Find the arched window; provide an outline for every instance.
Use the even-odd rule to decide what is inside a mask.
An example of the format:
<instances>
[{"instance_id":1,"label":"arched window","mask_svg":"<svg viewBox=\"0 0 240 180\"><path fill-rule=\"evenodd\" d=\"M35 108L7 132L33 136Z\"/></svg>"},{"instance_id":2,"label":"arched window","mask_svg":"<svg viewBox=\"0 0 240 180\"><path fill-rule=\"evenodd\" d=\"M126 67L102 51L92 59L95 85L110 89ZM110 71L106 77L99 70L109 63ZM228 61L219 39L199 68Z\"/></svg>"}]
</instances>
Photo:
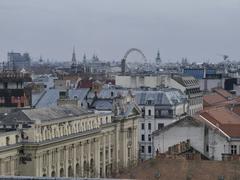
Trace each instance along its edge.
<instances>
[{"instance_id":1,"label":"arched window","mask_svg":"<svg viewBox=\"0 0 240 180\"><path fill-rule=\"evenodd\" d=\"M69 166L68 169L68 177L74 177L74 175L73 171L72 166Z\"/></svg>"},{"instance_id":2,"label":"arched window","mask_svg":"<svg viewBox=\"0 0 240 180\"><path fill-rule=\"evenodd\" d=\"M51 177L55 177L56 175L55 171L52 171L51 176Z\"/></svg>"},{"instance_id":3,"label":"arched window","mask_svg":"<svg viewBox=\"0 0 240 180\"><path fill-rule=\"evenodd\" d=\"M76 165L76 177L80 177L80 166L78 162Z\"/></svg>"},{"instance_id":4,"label":"arched window","mask_svg":"<svg viewBox=\"0 0 240 180\"><path fill-rule=\"evenodd\" d=\"M60 177L64 177L64 169L62 167L60 170Z\"/></svg>"}]
</instances>

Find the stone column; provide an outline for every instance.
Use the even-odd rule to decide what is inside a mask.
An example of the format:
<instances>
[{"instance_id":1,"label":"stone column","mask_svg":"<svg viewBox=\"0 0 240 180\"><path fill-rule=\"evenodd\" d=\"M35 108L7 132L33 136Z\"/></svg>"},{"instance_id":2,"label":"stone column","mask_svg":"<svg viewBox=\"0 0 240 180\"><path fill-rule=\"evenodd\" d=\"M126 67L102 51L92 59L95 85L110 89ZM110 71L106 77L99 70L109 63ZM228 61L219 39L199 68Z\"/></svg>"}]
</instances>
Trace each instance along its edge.
<instances>
[{"instance_id":1,"label":"stone column","mask_svg":"<svg viewBox=\"0 0 240 180\"><path fill-rule=\"evenodd\" d=\"M48 151L48 171L47 176L51 177L52 165L53 164L52 160L51 156L52 158L52 150L50 151Z\"/></svg>"},{"instance_id":2,"label":"stone column","mask_svg":"<svg viewBox=\"0 0 240 180\"><path fill-rule=\"evenodd\" d=\"M119 151L119 142L120 144L119 139L119 132L120 130L118 126L116 128L115 143L115 160L114 158L115 162L115 166L117 173L119 169L119 156L118 151L119 153L118 149Z\"/></svg>"},{"instance_id":3,"label":"stone column","mask_svg":"<svg viewBox=\"0 0 240 180\"><path fill-rule=\"evenodd\" d=\"M105 136L104 133L102 139L103 137L103 162L102 173L103 177L106 177L105 170L106 163L106 159L105 154L106 156L105 143L106 143L105 140Z\"/></svg>"},{"instance_id":4,"label":"stone column","mask_svg":"<svg viewBox=\"0 0 240 180\"><path fill-rule=\"evenodd\" d=\"M41 177L42 176L43 162L43 153L40 153L39 156L39 165L40 163L39 171L38 173L40 173L37 175Z\"/></svg>"},{"instance_id":5,"label":"stone column","mask_svg":"<svg viewBox=\"0 0 240 180\"><path fill-rule=\"evenodd\" d=\"M122 149L122 157L121 158L123 159L121 159L123 167L124 169L126 167L127 163L127 157L128 159L127 155L128 157L127 150L127 145L126 140L127 138L125 128L122 132L122 136L123 146L121 147Z\"/></svg>"},{"instance_id":6,"label":"stone column","mask_svg":"<svg viewBox=\"0 0 240 180\"><path fill-rule=\"evenodd\" d=\"M80 148L80 165L81 177L85 176L84 175L83 171L84 172L83 166L84 164L83 153L84 155L84 147L83 149L84 145L84 143L82 140Z\"/></svg>"},{"instance_id":7,"label":"stone column","mask_svg":"<svg viewBox=\"0 0 240 180\"><path fill-rule=\"evenodd\" d=\"M68 152L69 148L70 147L66 146L65 155L66 160L65 161L65 177L68 177L68 173L69 159L69 150Z\"/></svg>"},{"instance_id":8,"label":"stone column","mask_svg":"<svg viewBox=\"0 0 240 180\"><path fill-rule=\"evenodd\" d=\"M76 144L74 144L73 149L73 173L75 178L76 176L76 162L77 158L76 153L76 146L77 148Z\"/></svg>"},{"instance_id":9,"label":"stone column","mask_svg":"<svg viewBox=\"0 0 240 180\"><path fill-rule=\"evenodd\" d=\"M111 172L110 171L111 157L111 133L109 133L108 138L108 171L109 175Z\"/></svg>"},{"instance_id":10,"label":"stone column","mask_svg":"<svg viewBox=\"0 0 240 180\"><path fill-rule=\"evenodd\" d=\"M139 152L137 151L139 151L138 138L138 128L136 127L134 127L134 148L135 146L134 153L134 160L137 161L138 160L138 156ZM152 138L151 139L153 142Z\"/></svg>"},{"instance_id":11,"label":"stone column","mask_svg":"<svg viewBox=\"0 0 240 180\"><path fill-rule=\"evenodd\" d=\"M88 177L91 177L91 167L90 169L91 165L91 145L92 141L90 138L88 141L88 157L87 155L89 167Z\"/></svg>"},{"instance_id":12,"label":"stone column","mask_svg":"<svg viewBox=\"0 0 240 180\"><path fill-rule=\"evenodd\" d=\"M36 161L36 176L39 176L39 169L40 171L39 162L39 157L36 153L35 163ZM15 171L16 171L16 170L15 169Z\"/></svg>"},{"instance_id":13,"label":"stone column","mask_svg":"<svg viewBox=\"0 0 240 180\"><path fill-rule=\"evenodd\" d=\"M10 172L11 176L14 176L14 160L12 156L10 158ZM35 173L34 172L34 174L35 174Z\"/></svg>"},{"instance_id":14,"label":"stone column","mask_svg":"<svg viewBox=\"0 0 240 180\"><path fill-rule=\"evenodd\" d=\"M95 149L94 147L95 153L95 172L96 178L99 178L100 174L100 146L99 139L96 138L95 145Z\"/></svg>"},{"instance_id":15,"label":"stone column","mask_svg":"<svg viewBox=\"0 0 240 180\"><path fill-rule=\"evenodd\" d=\"M57 177L60 177L60 163L61 159L60 155L61 149L58 148L57 151L57 159L56 172L55 172Z\"/></svg>"}]
</instances>

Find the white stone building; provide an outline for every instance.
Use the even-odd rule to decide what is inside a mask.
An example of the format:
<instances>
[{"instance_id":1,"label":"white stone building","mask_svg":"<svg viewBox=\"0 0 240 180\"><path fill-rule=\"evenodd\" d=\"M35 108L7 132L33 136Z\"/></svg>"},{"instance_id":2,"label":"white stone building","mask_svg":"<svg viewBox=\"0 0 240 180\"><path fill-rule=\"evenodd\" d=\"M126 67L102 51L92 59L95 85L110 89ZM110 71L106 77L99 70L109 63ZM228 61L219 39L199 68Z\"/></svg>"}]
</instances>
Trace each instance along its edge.
<instances>
[{"instance_id":1,"label":"white stone building","mask_svg":"<svg viewBox=\"0 0 240 180\"><path fill-rule=\"evenodd\" d=\"M133 88L148 87L152 88L161 87L168 87L178 89L180 90L187 96L189 105L188 113L189 115L193 115L197 112L203 109L202 94L202 93L200 89L200 85L198 80L191 76L177 75L166 74L152 75L146 75L142 74L144 75L123 75L115 76L116 84L117 85L127 88Z\"/></svg>"},{"instance_id":2,"label":"white stone building","mask_svg":"<svg viewBox=\"0 0 240 180\"><path fill-rule=\"evenodd\" d=\"M202 154L210 159L216 160L229 159L234 159L235 157L240 155L240 132L239 134L240 124L239 107L232 109L228 107L214 107L201 112L200 114L193 118L189 117L184 118L165 127L160 131L154 131L153 136L154 152L164 153L167 152L168 148L183 141L189 140L191 146Z\"/></svg>"},{"instance_id":3,"label":"white stone building","mask_svg":"<svg viewBox=\"0 0 240 180\"><path fill-rule=\"evenodd\" d=\"M141 160L145 160L153 157L153 152L152 132L162 129L163 127L172 123L186 116L188 108L187 98L182 92L176 89L162 89L160 90L156 90L134 91L136 102L142 110L142 116L139 120L139 148L140 152L139 152Z\"/></svg>"},{"instance_id":4,"label":"white stone building","mask_svg":"<svg viewBox=\"0 0 240 180\"><path fill-rule=\"evenodd\" d=\"M170 80L169 86L180 90L186 95L187 95L189 105L188 114L191 116L195 114L197 112L203 109L203 97L202 93L200 89L199 81L195 79L195 78L191 76L173 75Z\"/></svg>"}]
</instances>

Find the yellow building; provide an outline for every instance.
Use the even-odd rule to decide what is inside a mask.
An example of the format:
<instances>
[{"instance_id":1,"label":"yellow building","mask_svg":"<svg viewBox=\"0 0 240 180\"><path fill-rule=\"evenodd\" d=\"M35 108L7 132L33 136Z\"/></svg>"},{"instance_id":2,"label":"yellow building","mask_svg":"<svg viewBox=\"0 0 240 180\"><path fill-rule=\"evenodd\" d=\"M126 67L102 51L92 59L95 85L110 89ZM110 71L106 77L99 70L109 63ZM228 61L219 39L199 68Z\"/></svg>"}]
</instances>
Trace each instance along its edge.
<instances>
[{"instance_id":1,"label":"yellow building","mask_svg":"<svg viewBox=\"0 0 240 180\"><path fill-rule=\"evenodd\" d=\"M0 129L13 129L9 132L0 133L0 175L44 176L61 177L105 177L112 176L117 173L122 169L135 165L138 159L138 119L140 111L131 98L119 97L115 99L113 113L93 113L76 107L66 106L61 106L49 108L44 108L24 110L10 114L0 120ZM129 108L122 108L118 105L125 106Z\"/></svg>"}]
</instances>

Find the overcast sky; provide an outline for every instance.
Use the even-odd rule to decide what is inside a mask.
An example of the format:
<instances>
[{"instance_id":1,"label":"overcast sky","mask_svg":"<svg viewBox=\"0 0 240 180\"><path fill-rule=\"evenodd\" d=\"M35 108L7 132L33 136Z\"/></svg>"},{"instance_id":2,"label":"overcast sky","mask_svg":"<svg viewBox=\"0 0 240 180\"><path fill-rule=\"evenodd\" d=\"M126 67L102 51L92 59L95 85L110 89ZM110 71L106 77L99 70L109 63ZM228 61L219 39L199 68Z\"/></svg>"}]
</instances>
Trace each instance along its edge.
<instances>
[{"instance_id":1,"label":"overcast sky","mask_svg":"<svg viewBox=\"0 0 240 180\"><path fill-rule=\"evenodd\" d=\"M183 57L187 57L192 61L220 61L221 57L217 54L228 54L233 60L240 60L240 0L0 0L0 61L6 60L7 52L12 50L18 52L29 52L31 56L35 59L41 55L46 58L62 61L70 60L73 46L75 46L77 58L80 62L84 53L90 58L94 52L98 55L100 59L109 60L120 60L128 49L133 47L141 49L149 60L155 59L157 51L159 48L163 61L179 61ZM137 54L129 56L129 58L140 58Z\"/></svg>"}]
</instances>

